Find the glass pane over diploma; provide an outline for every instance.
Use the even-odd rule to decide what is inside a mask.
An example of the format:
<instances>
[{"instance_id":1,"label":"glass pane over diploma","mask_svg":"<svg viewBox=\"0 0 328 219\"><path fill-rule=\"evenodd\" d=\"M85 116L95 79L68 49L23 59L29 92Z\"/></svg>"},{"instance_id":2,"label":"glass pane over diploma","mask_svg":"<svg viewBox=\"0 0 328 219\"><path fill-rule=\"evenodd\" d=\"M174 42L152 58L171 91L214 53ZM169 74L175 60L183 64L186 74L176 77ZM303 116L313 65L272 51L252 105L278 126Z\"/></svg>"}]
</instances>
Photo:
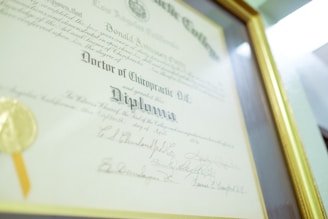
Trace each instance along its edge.
<instances>
[{"instance_id":1,"label":"glass pane over diploma","mask_svg":"<svg viewBox=\"0 0 328 219\"><path fill-rule=\"evenodd\" d=\"M234 77L234 72L223 27L210 21L181 2L165 0L105 0L66 1L62 0L0 0L0 97L8 102L13 101L24 105L33 113L38 130L33 143L26 148L11 153L6 150L0 151L0 211L5 212L81 216L135 218L150 218L154 216L162 218L178 216L182 218L196 216L220 218L267 218L266 213L243 112ZM12 114L18 107L13 103L9 110L3 110L0 119L2 144L6 144L5 148L12 148L21 142Z\"/></svg>"},{"instance_id":2,"label":"glass pane over diploma","mask_svg":"<svg viewBox=\"0 0 328 219\"><path fill-rule=\"evenodd\" d=\"M258 43L251 40L248 35L248 31L245 24L218 6L212 1L184 0L186 2L223 28L228 49L240 102L246 124L249 141L250 141L253 155L262 190L267 212L269 218L301 218L289 176L279 140L273 120L266 95L266 91L262 83L261 74L258 69L256 59L252 50L252 44Z\"/></svg>"}]
</instances>

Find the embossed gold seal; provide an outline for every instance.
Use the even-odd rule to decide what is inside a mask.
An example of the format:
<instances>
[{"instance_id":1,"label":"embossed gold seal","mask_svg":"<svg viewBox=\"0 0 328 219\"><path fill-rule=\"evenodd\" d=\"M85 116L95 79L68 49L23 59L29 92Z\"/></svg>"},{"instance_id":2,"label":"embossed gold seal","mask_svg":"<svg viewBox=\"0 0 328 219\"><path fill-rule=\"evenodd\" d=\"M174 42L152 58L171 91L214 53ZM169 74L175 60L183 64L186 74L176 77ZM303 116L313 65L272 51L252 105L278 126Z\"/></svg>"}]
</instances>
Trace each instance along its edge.
<instances>
[{"instance_id":1,"label":"embossed gold seal","mask_svg":"<svg viewBox=\"0 0 328 219\"><path fill-rule=\"evenodd\" d=\"M28 195L31 188L30 182L26 167L21 152L30 146L31 146L35 139L37 134L37 124L35 119L31 111L23 104L16 100L4 97L0 97L0 152L11 154L19 180L24 197L27 198Z\"/></svg>"},{"instance_id":2,"label":"embossed gold seal","mask_svg":"<svg viewBox=\"0 0 328 219\"><path fill-rule=\"evenodd\" d=\"M0 151L11 154L19 153L31 146L35 139L37 134L37 124L34 116L30 110L24 105L20 102L16 100L4 97L0 97Z\"/></svg>"}]
</instances>

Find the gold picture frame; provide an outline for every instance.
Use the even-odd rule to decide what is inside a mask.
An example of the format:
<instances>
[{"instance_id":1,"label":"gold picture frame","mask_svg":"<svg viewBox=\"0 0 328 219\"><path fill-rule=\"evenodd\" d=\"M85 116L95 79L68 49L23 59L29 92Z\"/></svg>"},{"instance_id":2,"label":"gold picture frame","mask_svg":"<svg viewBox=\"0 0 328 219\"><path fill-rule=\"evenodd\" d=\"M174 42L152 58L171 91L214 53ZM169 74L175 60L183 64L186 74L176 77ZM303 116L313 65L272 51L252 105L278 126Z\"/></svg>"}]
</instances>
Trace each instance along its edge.
<instances>
[{"instance_id":1,"label":"gold picture frame","mask_svg":"<svg viewBox=\"0 0 328 219\"><path fill-rule=\"evenodd\" d=\"M220 4L236 16L247 25L254 52L258 62L264 84L266 88L269 101L271 106L285 156L294 187L301 212L303 218L326 218L325 212L308 163L301 140L298 133L297 129L284 87L279 75L279 73L274 61L266 35L264 26L262 22L261 15L244 2L239 0L233 1L215 0Z\"/></svg>"}]
</instances>

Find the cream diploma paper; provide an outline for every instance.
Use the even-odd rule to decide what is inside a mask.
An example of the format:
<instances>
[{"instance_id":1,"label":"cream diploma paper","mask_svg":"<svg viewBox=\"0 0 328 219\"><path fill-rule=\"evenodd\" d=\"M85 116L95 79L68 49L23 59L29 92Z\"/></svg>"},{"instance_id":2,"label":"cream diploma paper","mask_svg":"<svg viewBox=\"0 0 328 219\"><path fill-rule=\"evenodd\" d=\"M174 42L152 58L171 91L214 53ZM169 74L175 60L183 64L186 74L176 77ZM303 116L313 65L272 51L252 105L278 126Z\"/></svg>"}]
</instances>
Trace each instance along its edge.
<instances>
[{"instance_id":1,"label":"cream diploma paper","mask_svg":"<svg viewBox=\"0 0 328 219\"><path fill-rule=\"evenodd\" d=\"M226 50L222 30L175 1L167 0L83 0L0 0L0 96L16 99L25 104L34 114L39 128L36 140L22 155L30 183L28 194L23 195L11 155L0 153L0 210L5 211L8 204L13 204L18 212L24 212L27 207L38 214L40 208L32 206L57 206L56 212L63 214L61 209L99 209L108 211L108 218L114 211L152 213L163 215L202 216L223 218L265 218L265 212L254 166ZM97 210L89 210L87 215L97 216Z\"/></svg>"}]
</instances>

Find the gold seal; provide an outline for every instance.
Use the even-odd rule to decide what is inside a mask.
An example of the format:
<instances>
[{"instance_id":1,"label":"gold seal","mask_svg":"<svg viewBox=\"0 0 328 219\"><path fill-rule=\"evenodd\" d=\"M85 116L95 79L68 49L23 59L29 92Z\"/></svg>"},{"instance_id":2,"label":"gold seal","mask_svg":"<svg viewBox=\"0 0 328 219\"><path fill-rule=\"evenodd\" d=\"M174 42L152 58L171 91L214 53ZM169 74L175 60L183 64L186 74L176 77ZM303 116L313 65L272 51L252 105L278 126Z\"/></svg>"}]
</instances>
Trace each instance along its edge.
<instances>
[{"instance_id":1,"label":"gold seal","mask_svg":"<svg viewBox=\"0 0 328 219\"><path fill-rule=\"evenodd\" d=\"M0 151L3 152L12 154L19 153L31 146L34 141L36 137L37 131L37 124L34 116L30 110L23 104L16 100L3 97L0 97Z\"/></svg>"}]
</instances>

